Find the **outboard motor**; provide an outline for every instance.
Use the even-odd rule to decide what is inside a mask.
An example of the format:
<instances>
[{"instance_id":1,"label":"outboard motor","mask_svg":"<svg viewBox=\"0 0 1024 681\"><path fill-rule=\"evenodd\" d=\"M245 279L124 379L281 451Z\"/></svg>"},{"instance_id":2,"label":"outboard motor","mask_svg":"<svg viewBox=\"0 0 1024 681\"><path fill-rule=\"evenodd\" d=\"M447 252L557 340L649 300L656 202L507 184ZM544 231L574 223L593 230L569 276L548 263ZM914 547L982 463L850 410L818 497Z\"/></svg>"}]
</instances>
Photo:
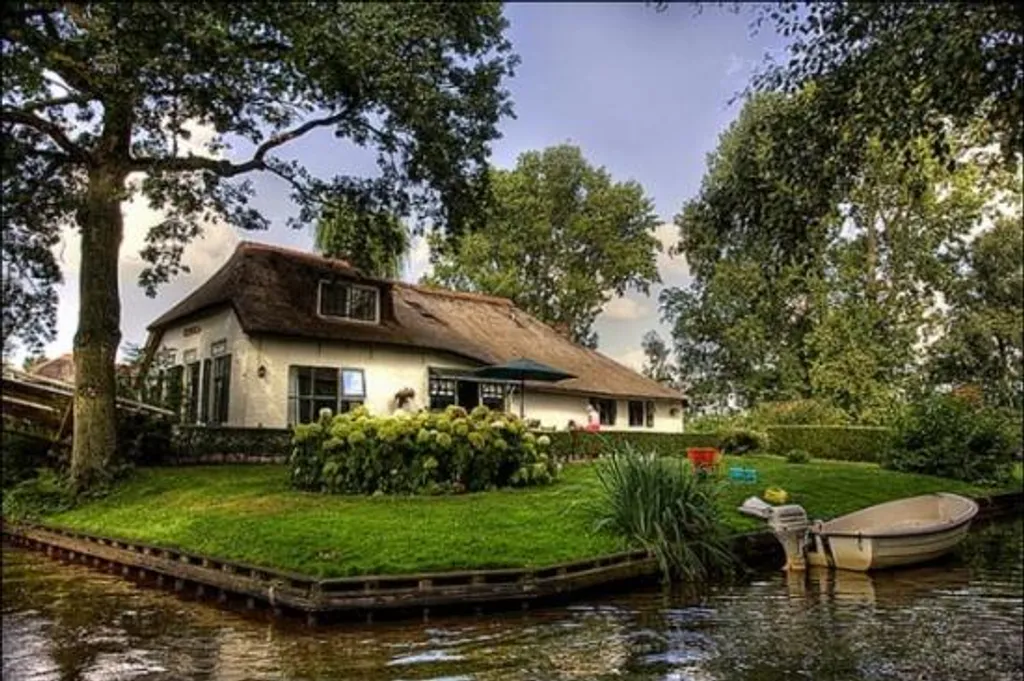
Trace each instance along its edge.
<instances>
[{"instance_id":1,"label":"outboard motor","mask_svg":"<svg viewBox=\"0 0 1024 681\"><path fill-rule=\"evenodd\" d=\"M767 519L769 526L783 547L786 557L785 571L806 570L805 546L807 531L810 526L806 512L800 505L791 504L770 508Z\"/></svg>"}]
</instances>

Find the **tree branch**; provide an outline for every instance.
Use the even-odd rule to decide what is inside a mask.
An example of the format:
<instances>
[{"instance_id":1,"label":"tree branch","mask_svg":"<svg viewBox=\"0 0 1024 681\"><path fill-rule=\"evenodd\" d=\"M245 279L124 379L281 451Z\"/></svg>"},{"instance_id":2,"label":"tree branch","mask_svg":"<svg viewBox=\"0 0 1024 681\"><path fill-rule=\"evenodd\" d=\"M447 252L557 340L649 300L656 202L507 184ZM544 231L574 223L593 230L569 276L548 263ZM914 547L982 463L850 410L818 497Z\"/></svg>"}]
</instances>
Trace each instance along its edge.
<instances>
[{"instance_id":1,"label":"tree branch","mask_svg":"<svg viewBox=\"0 0 1024 681\"><path fill-rule=\"evenodd\" d=\"M88 160L89 156L88 152L74 143L66 134L60 126L21 109L3 108L0 112L0 121L16 124L20 124L33 129L47 136L72 158L81 161Z\"/></svg>"},{"instance_id":2,"label":"tree branch","mask_svg":"<svg viewBox=\"0 0 1024 681\"><path fill-rule=\"evenodd\" d=\"M223 177L231 177L257 170L267 170L265 158L270 151L299 137L316 128L336 124L343 120L350 113L346 110L334 115L309 121L293 129L273 136L259 146L251 159L243 163L237 163L200 156L131 159L130 164L131 171L152 172L181 172L212 171Z\"/></svg>"},{"instance_id":3,"label":"tree branch","mask_svg":"<svg viewBox=\"0 0 1024 681\"><path fill-rule=\"evenodd\" d=\"M50 107L59 106L65 106L71 104L78 104L83 106L89 103L92 99L85 95L69 95L65 96L25 103L20 109L27 112L31 112Z\"/></svg>"}]
</instances>

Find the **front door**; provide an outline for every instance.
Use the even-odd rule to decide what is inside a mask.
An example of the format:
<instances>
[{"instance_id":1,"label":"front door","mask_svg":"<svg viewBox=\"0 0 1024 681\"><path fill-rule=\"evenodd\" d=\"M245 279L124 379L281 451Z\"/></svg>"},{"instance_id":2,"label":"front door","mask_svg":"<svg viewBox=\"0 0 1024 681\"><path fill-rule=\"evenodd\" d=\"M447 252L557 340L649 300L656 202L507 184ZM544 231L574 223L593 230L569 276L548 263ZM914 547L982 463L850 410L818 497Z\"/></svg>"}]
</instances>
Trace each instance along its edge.
<instances>
[{"instance_id":1,"label":"front door","mask_svg":"<svg viewBox=\"0 0 1024 681\"><path fill-rule=\"evenodd\" d=\"M459 381L457 387L457 404L468 410L471 410L480 404L480 398L479 383L472 381Z\"/></svg>"}]
</instances>

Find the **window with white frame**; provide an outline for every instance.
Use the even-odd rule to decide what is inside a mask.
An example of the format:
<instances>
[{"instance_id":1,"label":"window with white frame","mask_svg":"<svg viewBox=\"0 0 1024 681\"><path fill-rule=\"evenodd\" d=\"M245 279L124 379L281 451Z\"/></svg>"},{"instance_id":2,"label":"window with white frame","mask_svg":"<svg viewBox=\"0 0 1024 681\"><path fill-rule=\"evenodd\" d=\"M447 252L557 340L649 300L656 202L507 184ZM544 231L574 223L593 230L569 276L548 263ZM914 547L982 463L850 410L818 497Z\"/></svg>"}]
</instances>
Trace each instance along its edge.
<instances>
[{"instance_id":1,"label":"window with white frame","mask_svg":"<svg viewBox=\"0 0 1024 681\"><path fill-rule=\"evenodd\" d=\"M352 320L375 323L379 321L379 291L376 287L359 285L348 282L335 282L321 281L319 287L319 313L324 316L335 317Z\"/></svg>"},{"instance_id":2,"label":"window with white frame","mask_svg":"<svg viewBox=\"0 0 1024 681\"><path fill-rule=\"evenodd\" d=\"M434 375L429 376L429 410L438 410L446 408L447 406L456 404L456 395L457 383L455 379Z\"/></svg>"},{"instance_id":3,"label":"window with white frame","mask_svg":"<svg viewBox=\"0 0 1024 681\"><path fill-rule=\"evenodd\" d=\"M485 406L493 410L502 411L506 411L506 385L499 383L480 383L480 403Z\"/></svg>"},{"instance_id":4,"label":"window with white frame","mask_svg":"<svg viewBox=\"0 0 1024 681\"><path fill-rule=\"evenodd\" d=\"M222 354L212 360L210 396L209 422L213 424L226 424L229 417L229 408L231 373L231 356Z\"/></svg>"},{"instance_id":5,"label":"window with white frame","mask_svg":"<svg viewBox=\"0 0 1024 681\"><path fill-rule=\"evenodd\" d=\"M317 420L321 409L330 409L333 414L347 412L364 403L366 396L365 375L363 369L298 366L291 366L289 373L289 420L290 424L309 423Z\"/></svg>"}]
</instances>

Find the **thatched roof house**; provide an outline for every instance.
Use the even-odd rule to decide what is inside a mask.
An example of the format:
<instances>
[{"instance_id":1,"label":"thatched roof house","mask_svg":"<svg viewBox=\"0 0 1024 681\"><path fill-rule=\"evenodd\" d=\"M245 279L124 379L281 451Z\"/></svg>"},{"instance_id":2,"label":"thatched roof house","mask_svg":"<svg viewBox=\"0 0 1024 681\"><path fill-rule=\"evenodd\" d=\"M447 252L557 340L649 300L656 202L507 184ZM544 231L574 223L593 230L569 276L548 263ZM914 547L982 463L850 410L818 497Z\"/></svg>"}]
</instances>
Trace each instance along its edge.
<instances>
[{"instance_id":1,"label":"thatched roof house","mask_svg":"<svg viewBox=\"0 0 1024 681\"><path fill-rule=\"evenodd\" d=\"M332 398L323 374L341 371L335 383L349 382L354 398L346 401L345 387L338 388L338 409L358 400L383 410L397 391L412 388L421 407L495 399L500 387L504 406L520 398L500 384L484 387L469 374L472 368L527 357L576 376L556 384L527 383L526 415L563 428L569 420L585 421L587 401L593 397L607 425L679 430L681 395L595 351L576 345L505 298L443 290L367 277L346 262L280 247L243 241L223 267L206 282L150 325L150 349L164 348L171 364L200 366L192 378L199 403L206 394L203 363L209 363L218 355L232 355L233 375L256 384L239 386L244 395L232 390L231 407L221 405L223 421L240 425L279 425L299 419L318 402L329 403ZM279 404L267 407L234 404L255 394ZM311 385L318 381L323 385L323 401Z\"/></svg>"}]
</instances>

